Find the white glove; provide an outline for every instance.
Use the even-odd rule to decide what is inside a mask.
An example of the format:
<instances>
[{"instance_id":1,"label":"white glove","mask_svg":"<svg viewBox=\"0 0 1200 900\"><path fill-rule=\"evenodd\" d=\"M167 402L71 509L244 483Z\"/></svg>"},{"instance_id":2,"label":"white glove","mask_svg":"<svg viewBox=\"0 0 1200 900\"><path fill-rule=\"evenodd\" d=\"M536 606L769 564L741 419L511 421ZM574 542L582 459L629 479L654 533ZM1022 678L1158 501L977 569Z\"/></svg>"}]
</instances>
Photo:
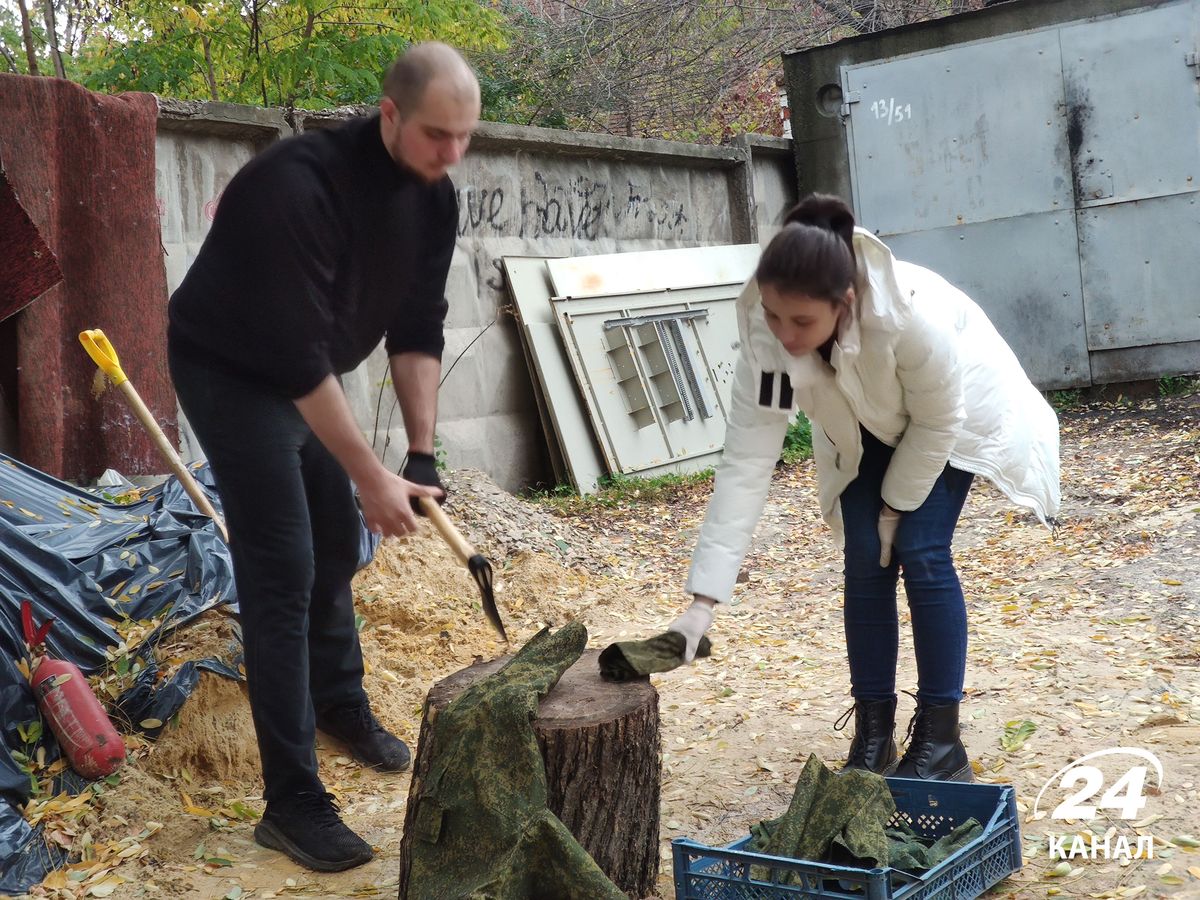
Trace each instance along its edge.
<instances>
[{"instance_id":1,"label":"white glove","mask_svg":"<svg viewBox=\"0 0 1200 900\"><path fill-rule=\"evenodd\" d=\"M694 660L699 642L713 622L715 600L697 597L689 607L669 625L667 630L681 633L685 638L685 662L690 663Z\"/></svg>"},{"instance_id":2,"label":"white glove","mask_svg":"<svg viewBox=\"0 0 1200 900\"><path fill-rule=\"evenodd\" d=\"M878 521L878 533L881 547L880 560L880 567L887 568L891 564L894 541L901 520L902 514L884 503Z\"/></svg>"}]
</instances>

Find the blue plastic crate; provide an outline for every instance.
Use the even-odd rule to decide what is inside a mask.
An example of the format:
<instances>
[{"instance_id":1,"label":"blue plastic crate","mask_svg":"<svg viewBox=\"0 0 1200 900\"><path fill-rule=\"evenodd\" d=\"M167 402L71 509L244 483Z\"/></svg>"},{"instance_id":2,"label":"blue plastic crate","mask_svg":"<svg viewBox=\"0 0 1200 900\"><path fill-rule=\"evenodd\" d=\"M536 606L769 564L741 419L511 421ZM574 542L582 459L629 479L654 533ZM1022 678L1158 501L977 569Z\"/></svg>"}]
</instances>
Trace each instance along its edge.
<instances>
[{"instance_id":1,"label":"blue plastic crate","mask_svg":"<svg viewBox=\"0 0 1200 900\"><path fill-rule=\"evenodd\" d=\"M971 784L887 778L898 811L891 824L906 824L922 837L939 838L972 816L985 826L982 834L936 867L918 876L888 867L865 869L769 856L744 849L751 839L745 837L723 848L712 848L683 837L673 841L675 900L787 900L800 897L852 900L970 900L1021 867L1021 843L1014 788L1005 785ZM751 865L771 865L778 880L784 871L798 878L798 885L750 879Z\"/></svg>"}]
</instances>

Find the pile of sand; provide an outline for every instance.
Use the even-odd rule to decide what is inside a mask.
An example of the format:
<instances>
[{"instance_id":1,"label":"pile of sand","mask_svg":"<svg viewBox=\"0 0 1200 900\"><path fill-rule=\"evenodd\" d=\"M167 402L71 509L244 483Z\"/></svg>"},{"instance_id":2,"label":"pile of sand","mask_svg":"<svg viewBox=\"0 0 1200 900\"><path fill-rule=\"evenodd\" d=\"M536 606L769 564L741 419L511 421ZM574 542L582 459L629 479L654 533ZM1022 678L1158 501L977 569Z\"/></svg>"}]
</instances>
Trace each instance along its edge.
<instances>
[{"instance_id":1,"label":"pile of sand","mask_svg":"<svg viewBox=\"0 0 1200 900\"><path fill-rule=\"evenodd\" d=\"M609 619L630 603L616 582L585 568L566 566L558 543L566 532L555 527L552 517L515 498L507 497L527 531L526 544L547 543L560 552L515 551L500 555L495 548L514 544L491 540L485 530L473 538L493 563L496 599L512 645L503 644L483 616L478 585L430 526L411 538L384 540L371 564L358 574L353 585L366 670L365 685L380 721L415 747L424 696L436 681L476 661L510 653L547 625L557 627L573 619ZM95 836L113 841L135 832L148 820L163 822L164 828L146 841L152 859L162 863L187 862L209 830L205 818L183 814L187 804L215 811L235 800L261 811L260 764L244 685L204 671L194 692L145 756L129 760L118 785L104 790L88 823ZM155 650L168 670L186 660L214 656L233 663L239 650L236 622L221 610L211 611L163 640ZM475 504L475 525L504 523L503 492L491 486L487 504ZM340 776L334 761L341 752L322 737L320 745L335 752L319 754L323 778L332 786ZM471 484L484 483L474 475Z\"/></svg>"}]
</instances>

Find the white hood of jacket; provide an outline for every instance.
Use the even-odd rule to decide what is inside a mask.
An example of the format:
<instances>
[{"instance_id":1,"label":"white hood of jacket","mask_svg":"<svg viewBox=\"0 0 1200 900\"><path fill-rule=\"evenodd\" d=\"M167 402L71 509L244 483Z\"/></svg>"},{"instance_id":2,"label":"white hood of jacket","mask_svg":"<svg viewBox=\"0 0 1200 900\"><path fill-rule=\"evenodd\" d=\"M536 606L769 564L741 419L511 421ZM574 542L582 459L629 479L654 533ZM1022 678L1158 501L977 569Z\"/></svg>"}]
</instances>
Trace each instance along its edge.
<instances>
[{"instance_id":1,"label":"white hood of jacket","mask_svg":"<svg viewBox=\"0 0 1200 900\"><path fill-rule=\"evenodd\" d=\"M862 453L860 424L895 450L882 486L883 501L899 511L913 511L923 503L947 463L989 479L1015 503L1033 510L1044 524L1056 515L1060 503L1058 419L1028 378L1013 353L977 304L934 272L895 259L888 248L867 230L855 229L854 244L858 266L855 315L843 321L828 364L816 352L792 358L766 326L756 281L748 281L737 301L740 344L722 459L685 590L727 602L765 502L771 477L788 426L799 409L811 420L822 516L842 542L839 496L856 476Z\"/></svg>"}]
</instances>

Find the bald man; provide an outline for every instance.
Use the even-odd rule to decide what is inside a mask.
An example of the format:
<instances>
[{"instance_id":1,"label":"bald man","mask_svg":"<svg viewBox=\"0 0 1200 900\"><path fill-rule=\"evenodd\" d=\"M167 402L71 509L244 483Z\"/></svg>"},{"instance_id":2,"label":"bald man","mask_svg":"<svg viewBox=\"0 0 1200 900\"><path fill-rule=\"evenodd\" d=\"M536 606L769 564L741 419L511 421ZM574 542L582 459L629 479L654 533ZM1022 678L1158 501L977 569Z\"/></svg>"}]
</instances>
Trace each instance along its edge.
<instances>
[{"instance_id":1,"label":"bald man","mask_svg":"<svg viewBox=\"0 0 1200 900\"><path fill-rule=\"evenodd\" d=\"M339 871L370 860L372 848L345 825L318 775L314 730L319 728L345 743L361 763L391 773L409 766L410 749L376 720L366 694L350 583L359 561L361 527L354 486L368 527L380 535L405 535L416 529L415 504L419 496L444 497L433 455L447 276L456 236L457 206L447 170L461 159L478 122L481 94L471 69L452 48L433 43L414 46L396 61L385 76L378 114L278 142L251 160L229 183L199 254L169 304L169 364L181 406L209 460L226 515L242 626L247 683L262 765L266 806L255 840L317 871ZM383 339L410 449L402 477L381 466L353 416L337 377L359 365Z\"/></svg>"}]
</instances>

